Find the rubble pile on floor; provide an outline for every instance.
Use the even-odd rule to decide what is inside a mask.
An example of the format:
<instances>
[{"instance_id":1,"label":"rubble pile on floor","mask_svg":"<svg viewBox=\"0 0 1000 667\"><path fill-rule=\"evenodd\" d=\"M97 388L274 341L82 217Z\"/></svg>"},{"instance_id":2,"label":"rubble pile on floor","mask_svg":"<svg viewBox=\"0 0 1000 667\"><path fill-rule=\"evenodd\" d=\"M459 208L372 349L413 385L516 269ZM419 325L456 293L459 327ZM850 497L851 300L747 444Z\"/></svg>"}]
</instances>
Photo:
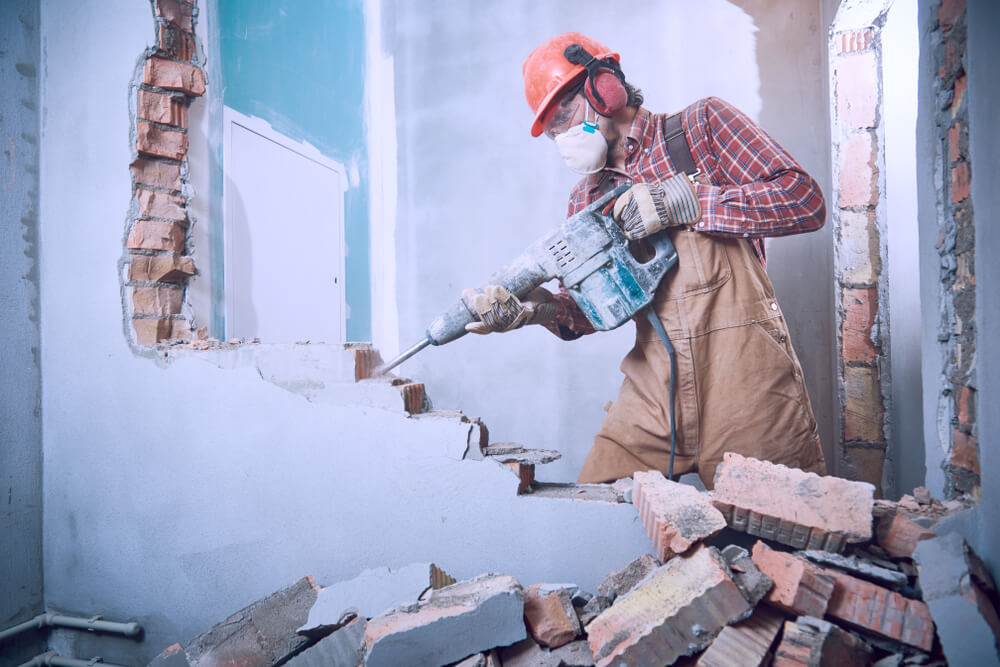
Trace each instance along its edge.
<instances>
[{"instance_id":1,"label":"rubble pile on floor","mask_svg":"<svg viewBox=\"0 0 1000 667\"><path fill-rule=\"evenodd\" d=\"M503 574L488 574L457 582L432 564L366 571L357 578L321 588L308 577L240 611L184 646L170 646L150 664L160 667L287 665L291 667L460 665L464 667L656 666L665 665L733 666L972 665L998 664L997 639L1000 635L996 589L981 561L959 535L941 528L944 519L964 508L960 501L939 502L921 489L897 502L875 501L871 484L826 477L729 453L717 471L714 492L704 492L668 480L658 472L636 473L629 494L651 539L652 550L612 574L592 593L568 583L522 582Z\"/></svg>"}]
</instances>

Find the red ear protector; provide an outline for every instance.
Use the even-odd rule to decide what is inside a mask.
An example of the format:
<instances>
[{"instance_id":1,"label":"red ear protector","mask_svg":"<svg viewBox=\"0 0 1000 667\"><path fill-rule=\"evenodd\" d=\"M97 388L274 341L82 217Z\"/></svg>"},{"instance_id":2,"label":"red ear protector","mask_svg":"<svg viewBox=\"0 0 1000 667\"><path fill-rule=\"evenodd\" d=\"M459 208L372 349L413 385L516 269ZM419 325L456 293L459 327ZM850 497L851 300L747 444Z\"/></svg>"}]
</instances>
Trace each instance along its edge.
<instances>
[{"instance_id":1,"label":"red ear protector","mask_svg":"<svg viewBox=\"0 0 1000 667\"><path fill-rule=\"evenodd\" d=\"M616 62L609 57L599 61L578 44L572 44L564 49L564 55L571 63L583 66L586 72L584 91L590 105L600 114L607 117L613 117L626 107L628 98L624 83L624 76Z\"/></svg>"}]
</instances>

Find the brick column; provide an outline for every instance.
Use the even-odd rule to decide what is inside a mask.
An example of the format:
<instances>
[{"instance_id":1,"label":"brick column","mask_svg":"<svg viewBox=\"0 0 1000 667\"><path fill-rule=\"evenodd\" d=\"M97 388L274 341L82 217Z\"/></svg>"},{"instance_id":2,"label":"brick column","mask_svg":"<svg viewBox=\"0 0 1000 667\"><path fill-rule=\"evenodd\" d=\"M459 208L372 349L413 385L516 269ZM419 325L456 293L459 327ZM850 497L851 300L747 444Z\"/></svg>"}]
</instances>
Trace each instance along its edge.
<instances>
[{"instance_id":1,"label":"brick column","mask_svg":"<svg viewBox=\"0 0 1000 667\"><path fill-rule=\"evenodd\" d=\"M873 25L833 33L830 46L833 100L832 112L835 206L832 215L836 239L835 278L837 301L838 345L839 441L833 471L840 476L873 483L881 494L884 489L888 437L889 357L887 283L884 269L885 259L884 148L882 121L881 52L879 28Z\"/></svg>"},{"instance_id":2,"label":"brick column","mask_svg":"<svg viewBox=\"0 0 1000 667\"><path fill-rule=\"evenodd\" d=\"M124 307L136 345L145 346L173 338L192 338L190 326L181 312L188 278L195 273L194 259L190 256L187 240L189 221L185 188L187 173L187 110L192 98L205 93L205 77L195 60L194 33L195 3L182 0L152 0L158 39L157 46L147 51L142 69L131 87L134 95L133 136L136 153L131 166L133 196L126 238L123 274L126 295Z\"/></svg>"},{"instance_id":3,"label":"brick column","mask_svg":"<svg viewBox=\"0 0 1000 667\"><path fill-rule=\"evenodd\" d=\"M975 323L975 239L973 208L970 197L971 169L969 158L969 115L966 97L967 78L965 69L967 29L965 0L942 0L936 14L937 24L931 35L938 76L934 84L936 96L937 162L939 236L936 246L940 256L940 275L938 339L942 363L938 400L937 423L943 442L928 443L928 449L936 443L946 453L941 462L945 475L945 496L952 497L965 493L976 493L980 485L980 471L976 432L976 378L975 357L977 342Z\"/></svg>"}]
</instances>

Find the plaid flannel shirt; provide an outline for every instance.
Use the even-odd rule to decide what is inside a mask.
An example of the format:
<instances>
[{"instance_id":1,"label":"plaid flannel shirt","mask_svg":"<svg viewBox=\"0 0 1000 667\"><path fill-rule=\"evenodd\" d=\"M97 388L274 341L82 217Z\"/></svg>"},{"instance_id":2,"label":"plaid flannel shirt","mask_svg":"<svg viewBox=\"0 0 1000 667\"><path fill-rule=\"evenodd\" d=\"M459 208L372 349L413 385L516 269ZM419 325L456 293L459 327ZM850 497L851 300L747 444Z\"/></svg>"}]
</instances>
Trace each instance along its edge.
<instances>
[{"instance_id":1,"label":"plaid flannel shirt","mask_svg":"<svg viewBox=\"0 0 1000 667\"><path fill-rule=\"evenodd\" d=\"M745 114L721 99L706 97L683 110L682 122L695 164L708 182L695 182L694 187L702 209L702 217L693 229L703 233L745 237L750 240L761 263L766 264L763 238L813 231L823 226L826 214L824 199L818 185L791 156ZM572 216L604 193L623 183L660 182L677 173L667 151L664 124L668 114L652 114L640 107L625 140L626 157L624 170L606 168L581 180L570 193L568 215ZM595 331L563 287L554 297L558 315L547 327L562 338L570 340Z\"/></svg>"}]
</instances>

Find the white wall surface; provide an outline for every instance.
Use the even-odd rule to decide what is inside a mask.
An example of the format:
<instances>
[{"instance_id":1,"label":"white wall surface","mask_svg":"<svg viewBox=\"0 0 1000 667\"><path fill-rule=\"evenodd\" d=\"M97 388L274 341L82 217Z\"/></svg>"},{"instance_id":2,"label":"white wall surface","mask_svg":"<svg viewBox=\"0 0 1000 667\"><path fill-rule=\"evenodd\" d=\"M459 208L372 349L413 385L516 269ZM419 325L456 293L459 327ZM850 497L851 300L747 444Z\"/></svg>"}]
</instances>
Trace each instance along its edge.
<instances>
[{"instance_id":1,"label":"white wall surface","mask_svg":"<svg viewBox=\"0 0 1000 667\"><path fill-rule=\"evenodd\" d=\"M521 64L533 48L551 35L571 30L587 33L620 53L626 77L645 92L647 109L663 112L678 110L703 96L717 95L739 106L779 140L829 192L829 156L824 64L825 42L820 2L775 3L764 0L655 1L540 3L523 0L489 3L447 2L423 3L383 0L383 43L394 59L399 171L396 243L400 344L404 348L420 340L430 319L454 302L463 288L475 286L566 216L566 197L576 178L564 165L550 140L529 136L531 116L523 95ZM438 407L458 406L485 419L495 440L517 441L528 446L560 449L565 458L538 474L547 479L574 480L604 416L603 405L615 398L621 377L618 365L633 343L632 323L618 330L565 344L540 327L487 337L468 336L447 346L427 349L401 367L401 373L423 380ZM801 359L826 450L833 445L831 380L833 335L830 226L814 234L772 240L768 245L769 269Z\"/></svg>"},{"instance_id":2,"label":"white wall surface","mask_svg":"<svg viewBox=\"0 0 1000 667\"><path fill-rule=\"evenodd\" d=\"M44 573L48 608L139 622L146 628L144 642L62 633L59 646L114 663L138 664L175 642L185 642L239 608L311 572L322 585L355 576L364 568L433 560L460 579L493 569L517 576L524 582L572 580L593 591L603 576L650 548L632 506L515 496L515 476L495 463L456 460L456 447L464 436L446 423L407 418L400 410L308 401L304 395L343 377L315 361L318 347L256 348L238 353L225 369L192 358L166 364L133 353L126 341L118 270L130 203L129 83L154 33L149 3L124 0L78 5L46 0L41 6L43 56L40 200ZM259 367L262 354L281 377L275 385Z\"/></svg>"}]
</instances>

